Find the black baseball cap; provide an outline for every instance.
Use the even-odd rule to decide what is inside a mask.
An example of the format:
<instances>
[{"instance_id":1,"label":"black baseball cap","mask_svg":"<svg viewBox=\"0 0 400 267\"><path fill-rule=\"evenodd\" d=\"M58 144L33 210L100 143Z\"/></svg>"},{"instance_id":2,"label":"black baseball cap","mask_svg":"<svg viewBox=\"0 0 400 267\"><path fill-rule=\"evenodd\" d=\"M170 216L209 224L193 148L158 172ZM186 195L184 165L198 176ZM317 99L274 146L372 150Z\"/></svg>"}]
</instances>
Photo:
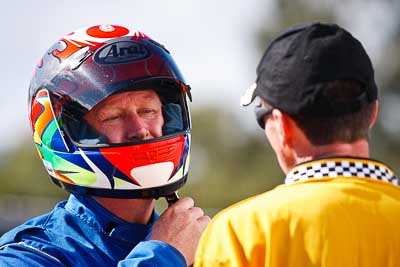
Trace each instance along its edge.
<instances>
[{"instance_id":1,"label":"black baseball cap","mask_svg":"<svg viewBox=\"0 0 400 267\"><path fill-rule=\"evenodd\" d=\"M290 115L321 116L335 116L357 111L363 103L370 103L377 99L378 90L375 81L372 63L362 44L347 31L336 24L315 23L292 26L276 37L270 44L264 54L257 68L257 77L256 81L241 98L241 105L247 106L258 96L264 100L270 105ZM362 86L362 92L355 96L345 101L324 96L322 83L338 80L349 80L359 82Z\"/></svg>"}]
</instances>

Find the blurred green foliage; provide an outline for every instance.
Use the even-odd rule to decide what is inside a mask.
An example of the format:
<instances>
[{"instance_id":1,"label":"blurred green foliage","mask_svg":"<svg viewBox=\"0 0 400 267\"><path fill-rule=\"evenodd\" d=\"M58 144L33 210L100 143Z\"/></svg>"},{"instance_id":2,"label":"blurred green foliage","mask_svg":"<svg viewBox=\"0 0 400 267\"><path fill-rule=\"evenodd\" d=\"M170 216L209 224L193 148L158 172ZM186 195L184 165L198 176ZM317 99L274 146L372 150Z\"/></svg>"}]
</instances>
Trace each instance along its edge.
<instances>
[{"instance_id":1,"label":"blurred green foliage","mask_svg":"<svg viewBox=\"0 0 400 267\"><path fill-rule=\"evenodd\" d=\"M60 198L66 195L62 190L58 190L54 187L45 170L38 156L32 139L28 139L26 140L22 140L21 144L12 151L3 154L0 171L1 182L0 193L3 194L30 195L47 195L45 196Z\"/></svg>"},{"instance_id":2,"label":"blurred green foliage","mask_svg":"<svg viewBox=\"0 0 400 267\"><path fill-rule=\"evenodd\" d=\"M251 135L245 132L235 117L216 108L193 112L193 141L190 177L188 185L181 192L193 196L201 207L208 208L212 214L216 211L242 199L267 190L282 182L283 174L278 166L274 155L261 130L257 131L259 134Z\"/></svg>"}]
</instances>

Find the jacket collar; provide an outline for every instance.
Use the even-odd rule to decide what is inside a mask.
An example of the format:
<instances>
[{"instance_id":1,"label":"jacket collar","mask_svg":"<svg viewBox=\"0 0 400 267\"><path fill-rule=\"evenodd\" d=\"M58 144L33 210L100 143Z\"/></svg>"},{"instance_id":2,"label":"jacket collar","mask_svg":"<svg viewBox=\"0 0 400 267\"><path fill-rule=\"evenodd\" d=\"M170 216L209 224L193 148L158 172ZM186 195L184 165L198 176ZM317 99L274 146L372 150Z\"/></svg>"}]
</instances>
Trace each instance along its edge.
<instances>
[{"instance_id":1,"label":"jacket collar","mask_svg":"<svg viewBox=\"0 0 400 267\"><path fill-rule=\"evenodd\" d=\"M92 198L88 196L78 195L71 194L65 206L67 210L73 213L81 219L85 223L106 235L112 238L131 243L137 243L146 239L146 237L150 235L153 224L158 217L158 216L154 211L148 225L143 224L129 223L119 218L111 213Z\"/></svg>"},{"instance_id":2,"label":"jacket collar","mask_svg":"<svg viewBox=\"0 0 400 267\"><path fill-rule=\"evenodd\" d=\"M391 169L382 163L371 159L363 158L341 157L334 157L330 158L327 158L310 161L298 165L291 170L287 175L285 180L285 184L290 184L298 181L302 181L314 178L367 178L376 180L380 180L391 183L395 185L399 185L399 181Z\"/></svg>"}]
</instances>

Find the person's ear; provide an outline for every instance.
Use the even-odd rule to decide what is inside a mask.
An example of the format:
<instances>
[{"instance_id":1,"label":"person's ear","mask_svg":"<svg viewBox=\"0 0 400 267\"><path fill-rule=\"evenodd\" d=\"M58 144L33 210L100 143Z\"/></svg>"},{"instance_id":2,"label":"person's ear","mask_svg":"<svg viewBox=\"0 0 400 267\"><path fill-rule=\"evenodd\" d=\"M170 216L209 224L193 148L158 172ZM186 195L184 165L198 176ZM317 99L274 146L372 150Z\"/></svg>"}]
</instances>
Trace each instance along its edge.
<instances>
[{"instance_id":1,"label":"person's ear","mask_svg":"<svg viewBox=\"0 0 400 267\"><path fill-rule=\"evenodd\" d=\"M275 126L276 140L280 143L280 147L284 147L291 143L291 139L293 134L291 122L290 118L284 113L278 109L274 109L271 114L269 119Z\"/></svg>"},{"instance_id":2,"label":"person's ear","mask_svg":"<svg viewBox=\"0 0 400 267\"><path fill-rule=\"evenodd\" d=\"M279 110L275 109L271 114L272 118L276 123L277 127L278 139L281 144L282 147L289 146L287 145L291 146L292 142L293 130L293 124L292 126L293 121L289 118L289 116Z\"/></svg>"},{"instance_id":3,"label":"person's ear","mask_svg":"<svg viewBox=\"0 0 400 267\"><path fill-rule=\"evenodd\" d=\"M370 120L369 128L372 128L376 121L377 120L378 112L379 103L378 100L375 100Z\"/></svg>"}]
</instances>

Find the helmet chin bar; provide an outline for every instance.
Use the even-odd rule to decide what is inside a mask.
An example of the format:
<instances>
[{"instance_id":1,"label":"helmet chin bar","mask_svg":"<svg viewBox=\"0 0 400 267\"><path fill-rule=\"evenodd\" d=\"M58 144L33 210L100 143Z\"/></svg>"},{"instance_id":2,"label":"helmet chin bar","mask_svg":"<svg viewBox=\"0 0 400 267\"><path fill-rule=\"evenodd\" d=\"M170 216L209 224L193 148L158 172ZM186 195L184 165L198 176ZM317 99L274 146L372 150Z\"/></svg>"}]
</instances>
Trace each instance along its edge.
<instances>
[{"instance_id":1,"label":"helmet chin bar","mask_svg":"<svg viewBox=\"0 0 400 267\"><path fill-rule=\"evenodd\" d=\"M149 199L150 198L157 199L161 197L165 197L172 194L182 187L186 183L188 175L187 174L177 181L167 185L149 188L139 189L109 189L95 188L85 187L73 184L67 183L53 177L51 177L52 181L58 186L71 193L81 195L87 195L103 197L111 198L132 199L145 198Z\"/></svg>"}]
</instances>

